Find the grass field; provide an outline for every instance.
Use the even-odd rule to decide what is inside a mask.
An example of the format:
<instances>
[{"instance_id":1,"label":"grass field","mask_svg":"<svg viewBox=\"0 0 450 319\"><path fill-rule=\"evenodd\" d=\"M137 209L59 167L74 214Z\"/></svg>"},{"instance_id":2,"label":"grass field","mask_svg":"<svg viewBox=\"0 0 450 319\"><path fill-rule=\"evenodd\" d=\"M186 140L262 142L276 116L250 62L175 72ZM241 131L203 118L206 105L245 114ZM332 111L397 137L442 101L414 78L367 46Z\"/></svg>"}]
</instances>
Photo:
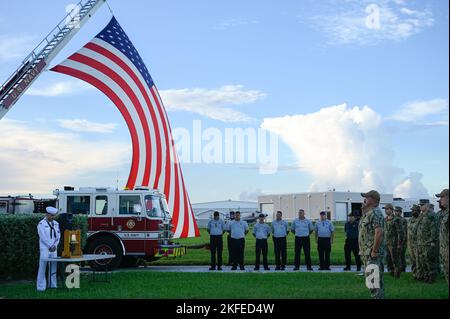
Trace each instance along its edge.
<instances>
[{"instance_id":1,"label":"grass field","mask_svg":"<svg viewBox=\"0 0 450 319\"><path fill-rule=\"evenodd\" d=\"M67 289L48 290L43 293L37 293L34 282L27 282L0 284L0 298L60 298L73 299L96 298L171 299L206 298L229 298L236 299L243 298L252 299L259 298L282 299L366 299L370 297L368 289L364 286L364 277L348 273L279 273L275 274L241 273L166 273L147 271L132 272L114 272L109 283L95 283L90 281L90 277L82 276L80 289L65 290ZM432 285L414 281L409 274L404 274L401 279L396 280L389 276L385 276L386 298L400 299L429 298L440 299L449 297L447 283L442 279Z\"/></svg>"},{"instance_id":2,"label":"grass field","mask_svg":"<svg viewBox=\"0 0 450 319\"><path fill-rule=\"evenodd\" d=\"M208 265L210 262L210 252L206 249L188 249L186 255L180 258L163 258L151 263L151 265ZM345 235L343 223L339 224L335 223L335 239L331 253L331 265L345 265L344 251ZM245 257L245 263L249 264L253 264L255 260L255 239L250 231L246 236ZM196 238L180 239L176 241L187 246L205 243L209 243L209 236L205 229L200 229L201 236ZM287 238L287 250L288 264L292 266L294 257L294 236L291 232ZM311 256L313 265L318 265L319 261L318 257L317 248L313 235L311 235ZM269 248L268 256L270 264L274 264L274 251L272 237L268 239ZM224 263L227 263L228 256L226 235L224 235L224 249L223 253ZM302 253L301 263L304 265L304 257Z\"/></svg>"}]
</instances>

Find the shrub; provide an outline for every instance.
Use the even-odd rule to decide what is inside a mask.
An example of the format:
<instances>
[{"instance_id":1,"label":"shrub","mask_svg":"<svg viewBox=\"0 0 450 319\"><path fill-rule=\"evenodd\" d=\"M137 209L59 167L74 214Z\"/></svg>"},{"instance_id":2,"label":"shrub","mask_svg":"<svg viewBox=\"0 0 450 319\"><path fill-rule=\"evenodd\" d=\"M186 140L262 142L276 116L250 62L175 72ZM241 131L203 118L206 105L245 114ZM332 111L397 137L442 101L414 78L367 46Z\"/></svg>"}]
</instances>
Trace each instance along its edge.
<instances>
[{"instance_id":1,"label":"shrub","mask_svg":"<svg viewBox=\"0 0 450 319\"><path fill-rule=\"evenodd\" d=\"M4 280L19 279L29 279L35 277L38 269L39 255L39 239L37 231L37 225L45 216L41 214L33 214L31 215L6 215L0 216L0 279ZM82 234L82 246L86 243L87 230L88 224L86 216L74 216L73 223L74 229L80 229ZM64 244L61 237L60 245Z\"/></svg>"}]
</instances>

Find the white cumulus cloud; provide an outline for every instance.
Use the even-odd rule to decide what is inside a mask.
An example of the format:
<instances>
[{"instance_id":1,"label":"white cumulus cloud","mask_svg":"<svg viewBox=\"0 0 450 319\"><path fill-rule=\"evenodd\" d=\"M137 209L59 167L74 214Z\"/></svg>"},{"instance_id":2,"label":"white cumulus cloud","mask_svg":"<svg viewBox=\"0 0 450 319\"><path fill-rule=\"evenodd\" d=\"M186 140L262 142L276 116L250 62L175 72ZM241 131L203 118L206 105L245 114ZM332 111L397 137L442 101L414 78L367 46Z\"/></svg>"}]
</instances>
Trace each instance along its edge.
<instances>
[{"instance_id":1,"label":"white cumulus cloud","mask_svg":"<svg viewBox=\"0 0 450 319\"><path fill-rule=\"evenodd\" d=\"M37 128L29 123L3 119L0 123L0 180L0 193L5 194L30 193L28 192L47 194L51 192L54 188L62 185L75 184L81 179L88 177L92 181L92 177L99 173L111 172L112 176L116 176L117 171L131 159L131 150L129 144L105 140L94 141L82 138L75 134L53 132Z\"/></svg>"},{"instance_id":2,"label":"white cumulus cloud","mask_svg":"<svg viewBox=\"0 0 450 319\"><path fill-rule=\"evenodd\" d=\"M58 120L60 127L77 132L81 132L104 133L112 133L118 125L114 123L99 123L87 121L88 120L78 119L69 120L67 119L60 119Z\"/></svg>"},{"instance_id":3,"label":"white cumulus cloud","mask_svg":"<svg viewBox=\"0 0 450 319\"><path fill-rule=\"evenodd\" d=\"M434 115L441 116L435 123L446 124L448 125L448 116L449 104L447 99L442 99L438 98L440 99L436 99L425 101L416 101L408 103L401 107L397 112L392 115L389 119L405 122L416 122L418 121ZM425 123L429 125L433 123L431 123Z\"/></svg>"},{"instance_id":4,"label":"white cumulus cloud","mask_svg":"<svg viewBox=\"0 0 450 319\"><path fill-rule=\"evenodd\" d=\"M384 0L372 0L370 1L343 1L338 4L332 1L325 2L330 5L321 8L326 11L312 16L310 19L315 27L324 32L327 37L329 44L346 44L373 45L388 40L392 40L397 41L406 39L418 33L434 24L433 12L426 6L415 8L406 7L404 2L400 1Z\"/></svg>"},{"instance_id":5,"label":"white cumulus cloud","mask_svg":"<svg viewBox=\"0 0 450 319\"><path fill-rule=\"evenodd\" d=\"M18 34L14 35L0 35L0 63L3 63L18 59L21 61L33 50L34 46L37 45L37 37L30 35L21 35Z\"/></svg>"},{"instance_id":6,"label":"white cumulus cloud","mask_svg":"<svg viewBox=\"0 0 450 319\"><path fill-rule=\"evenodd\" d=\"M429 198L429 194L428 191L422 182L423 175L416 172L412 172L409 176L405 177L394 189L394 196L404 198Z\"/></svg>"},{"instance_id":7,"label":"white cumulus cloud","mask_svg":"<svg viewBox=\"0 0 450 319\"><path fill-rule=\"evenodd\" d=\"M240 201L258 201L258 196L260 196L264 195L264 194L260 188L257 189L253 191L244 191L240 193L239 198Z\"/></svg>"},{"instance_id":8,"label":"white cumulus cloud","mask_svg":"<svg viewBox=\"0 0 450 319\"><path fill-rule=\"evenodd\" d=\"M311 175L313 179L311 190L322 190L331 188L358 191L376 189L382 192L392 192L395 187L395 182L404 171L393 164L394 154L393 149L389 142L390 138L383 128L381 116L368 106L348 108L345 104L320 109L318 112L307 114L264 119L261 127L279 135L284 142L289 146L297 157L299 162L299 169Z\"/></svg>"},{"instance_id":9,"label":"white cumulus cloud","mask_svg":"<svg viewBox=\"0 0 450 319\"><path fill-rule=\"evenodd\" d=\"M166 108L170 111L186 111L196 113L206 117L224 122L247 122L253 119L246 114L229 106L238 105L252 104L266 97L266 94L256 90L247 90L241 85L226 85L219 88L210 90L202 88L162 90L160 92Z\"/></svg>"},{"instance_id":10,"label":"white cumulus cloud","mask_svg":"<svg viewBox=\"0 0 450 319\"><path fill-rule=\"evenodd\" d=\"M35 96L52 97L66 95L72 95L81 93L88 90L93 90L94 88L88 84L80 80L71 80L67 81L63 81L39 87L32 87L27 90L26 95Z\"/></svg>"}]
</instances>

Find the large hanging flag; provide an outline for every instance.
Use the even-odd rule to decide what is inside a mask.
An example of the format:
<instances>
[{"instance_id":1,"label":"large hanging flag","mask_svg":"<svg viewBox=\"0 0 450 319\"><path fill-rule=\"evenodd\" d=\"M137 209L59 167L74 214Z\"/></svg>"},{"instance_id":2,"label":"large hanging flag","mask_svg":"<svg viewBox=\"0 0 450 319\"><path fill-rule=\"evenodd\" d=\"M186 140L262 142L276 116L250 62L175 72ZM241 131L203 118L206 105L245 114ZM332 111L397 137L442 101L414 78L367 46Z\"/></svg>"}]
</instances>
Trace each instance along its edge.
<instances>
[{"instance_id":1,"label":"large hanging flag","mask_svg":"<svg viewBox=\"0 0 450 319\"><path fill-rule=\"evenodd\" d=\"M175 238L199 236L199 232L185 185L182 172L176 152L168 118L159 93L141 57L124 31L114 16L109 23L101 32L82 48L60 64L54 67L52 71L63 73L78 78L91 84L104 93L116 106L123 116L130 131L132 144L132 160L130 172L126 187L133 190L135 186L146 186L163 191L167 199L173 220Z\"/></svg>"}]
</instances>

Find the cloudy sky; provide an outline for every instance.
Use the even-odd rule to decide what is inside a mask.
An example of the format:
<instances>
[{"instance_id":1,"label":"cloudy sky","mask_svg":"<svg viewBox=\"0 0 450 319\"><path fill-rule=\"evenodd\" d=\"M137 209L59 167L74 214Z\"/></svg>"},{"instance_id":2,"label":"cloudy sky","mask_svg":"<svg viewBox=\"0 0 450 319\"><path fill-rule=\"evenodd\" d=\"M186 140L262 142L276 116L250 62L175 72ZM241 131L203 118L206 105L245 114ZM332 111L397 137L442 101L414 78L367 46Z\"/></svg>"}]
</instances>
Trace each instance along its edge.
<instances>
[{"instance_id":1,"label":"cloudy sky","mask_svg":"<svg viewBox=\"0 0 450 319\"><path fill-rule=\"evenodd\" d=\"M145 61L166 105L172 127L193 133L195 121L201 121L202 128L214 128L222 132L229 128L255 129L262 128L278 136L278 172L264 175L254 163L195 163L186 159L183 168L187 187L193 202L233 199L256 199L257 194L317 191L330 189L360 191L374 188L403 197L419 197L431 195L448 186L449 138L448 1L378 0L275 1L137 0L128 1L108 0L112 10ZM0 123L0 195L25 193L46 194L65 185L123 187L127 179L131 160L130 137L124 121L114 106L103 94L83 83L61 74L45 72ZM61 20L70 1L0 1L0 7L8 9L0 11L0 83L5 80L39 41ZM55 65L80 48L101 30L111 18L111 13L105 5L50 64Z\"/></svg>"}]
</instances>

